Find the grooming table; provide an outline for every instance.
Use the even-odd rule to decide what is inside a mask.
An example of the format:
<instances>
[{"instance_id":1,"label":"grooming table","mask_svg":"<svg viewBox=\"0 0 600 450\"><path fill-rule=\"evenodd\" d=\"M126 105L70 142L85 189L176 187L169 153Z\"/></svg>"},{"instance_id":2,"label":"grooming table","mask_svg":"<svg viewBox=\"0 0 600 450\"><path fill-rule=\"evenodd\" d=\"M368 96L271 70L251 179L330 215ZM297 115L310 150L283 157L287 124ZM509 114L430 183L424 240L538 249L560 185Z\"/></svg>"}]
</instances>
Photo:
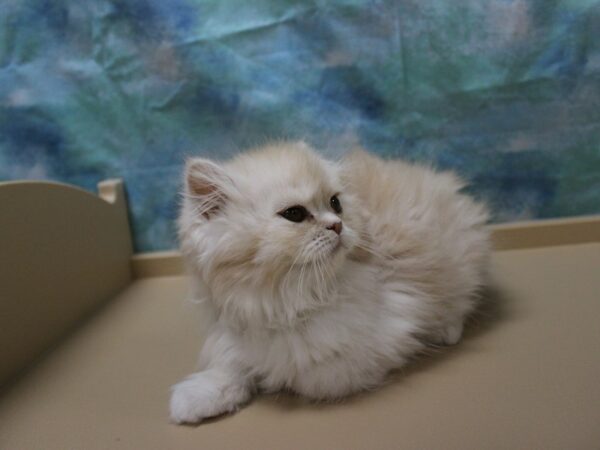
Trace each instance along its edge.
<instances>
[{"instance_id":1,"label":"grooming table","mask_svg":"<svg viewBox=\"0 0 600 450\"><path fill-rule=\"evenodd\" d=\"M187 287L179 255L175 251L133 256L122 184L116 180L100 183L100 197L70 186L45 182L14 182L0 184L0 383L0 449L246 449L600 449L600 217L593 217L492 226L496 250L493 257L493 285L486 293L483 309L471 320L463 340L455 347L433 349L402 371L391 375L388 384L375 392L364 393L335 404L313 404L288 394L260 395L235 415L211 419L198 426L178 426L168 423L169 387L192 371L201 344L202 320L195 306L187 301Z\"/></svg>"}]
</instances>

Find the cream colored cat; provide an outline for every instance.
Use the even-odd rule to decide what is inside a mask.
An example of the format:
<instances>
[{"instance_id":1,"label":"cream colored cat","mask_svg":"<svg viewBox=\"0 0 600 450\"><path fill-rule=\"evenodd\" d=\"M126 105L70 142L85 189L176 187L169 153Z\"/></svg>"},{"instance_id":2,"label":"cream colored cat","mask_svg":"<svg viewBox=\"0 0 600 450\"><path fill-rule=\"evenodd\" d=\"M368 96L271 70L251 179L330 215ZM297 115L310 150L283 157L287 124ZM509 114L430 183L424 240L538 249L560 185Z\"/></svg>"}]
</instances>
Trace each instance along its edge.
<instances>
[{"instance_id":1,"label":"cream colored cat","mask_svg":"<svg viewBox=\"0 0 600 450\"><path fill-rule=\"evenodd\" d=\"M205 418L236 410L258 391L290 390L312 399L334 399L380 385L389 371L402 366L429 343L455 344L461 337L465 316L473 310L486 270L490 248L485 207L459 192L463 185L454 175L394 161L384 161L359 150L338 163L325 160L303 143L278 143L241 155L223 165L203 159L191 159L186 167L184 200L179 223L181 246L196 288L196 295L209 309L210 330L201 352L199 370L173 387L170 409L173 422L198 422Z\"/></svg>"}]
</instances>

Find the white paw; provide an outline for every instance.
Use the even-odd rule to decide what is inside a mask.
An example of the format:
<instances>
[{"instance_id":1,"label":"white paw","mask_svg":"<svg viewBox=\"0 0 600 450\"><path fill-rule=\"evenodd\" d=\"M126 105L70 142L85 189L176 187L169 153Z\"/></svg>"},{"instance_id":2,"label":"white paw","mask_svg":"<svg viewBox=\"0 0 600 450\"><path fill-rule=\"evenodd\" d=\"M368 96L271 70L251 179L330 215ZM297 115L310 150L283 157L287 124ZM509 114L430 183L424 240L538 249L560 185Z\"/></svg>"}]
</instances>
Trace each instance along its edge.
<instances>
[{"instance_id":1,"label":"white paw","mask_svg":"<svg viewBox=\"0 0 600 450\"><path fill-rule=\"evenodd\" d=\"M172 421L179 424L186 423L198 423L204 419L226 413L235 411L240 404L248 400L249 396L248 390L245 386L227 383L211 372L201 372L191 375L179 383L172 387L172 393L170 403L170 416Z\"/></svg>"},{"instance_id":2,"label":"white paw","mask_svg":"<svg viewBox=\"0 0 600 450\"><path fill-rule=\"evenodd\" d=\"M457 344L460 340L462 336L463 330L463 326L462 322L457 322L449 325L443 330L441 338L442 342L447 345L453 345Z\"/></svg>"},{"instance_id":3,"label":"white paw","mask_svg":"<svg viewBox=\"0 0 600 450\"><path fill-rule=\"evenodd\" d=\"M463 326L462 322L456 322L451 324L447 324L444 328L437 330L434 334L429 337L429 342L436 345L453 345L457 344L460 340L462 336L463 330Z\"/></svg>"}]
</instances>

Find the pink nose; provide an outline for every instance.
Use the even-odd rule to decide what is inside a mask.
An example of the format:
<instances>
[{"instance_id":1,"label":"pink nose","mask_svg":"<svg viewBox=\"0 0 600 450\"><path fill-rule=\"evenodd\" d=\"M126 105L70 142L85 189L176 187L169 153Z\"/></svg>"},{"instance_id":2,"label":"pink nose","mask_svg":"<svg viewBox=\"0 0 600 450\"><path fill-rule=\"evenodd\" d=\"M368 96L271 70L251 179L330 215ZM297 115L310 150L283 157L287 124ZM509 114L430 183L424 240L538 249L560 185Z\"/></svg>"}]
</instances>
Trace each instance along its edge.
<instances>
[{"instance_id":1,"label":"pink nose","mask_svg":"<svg viewBox=\"0 0 600 450\"><path fill-rule=\"evenodd\" d=\"M333 230L336 234L340 235L340 234L342 230L343 226L341 221L338 221L327 226L326 228L329 230Z\"/></svg>"}]
</instances>

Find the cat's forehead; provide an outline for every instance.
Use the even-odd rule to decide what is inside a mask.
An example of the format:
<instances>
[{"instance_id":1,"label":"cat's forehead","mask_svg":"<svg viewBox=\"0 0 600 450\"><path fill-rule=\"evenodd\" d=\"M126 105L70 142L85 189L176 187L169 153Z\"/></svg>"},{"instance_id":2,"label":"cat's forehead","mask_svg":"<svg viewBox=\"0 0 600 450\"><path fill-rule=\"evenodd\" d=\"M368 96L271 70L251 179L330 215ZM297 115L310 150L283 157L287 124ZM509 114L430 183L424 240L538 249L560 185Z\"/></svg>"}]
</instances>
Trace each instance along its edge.
<instances>
[{"instance_id":1,"label":"cat's forehead","mask_svg":"<svg viewBox=\"0 0 600 450\"><path fill-rule=\"evenodd\" d=\"M313 153L301 149L291 148L283 148L249 155L237 161L232 168L236 173L240 187L247 192L265 199L284 200L304 202L330 195L339 189L339 184L334 166Z\"/></svg>"},{"instance_id":2,"label":"cat's forehead","mask_svg":"<svg viewBox=\"0 0 600 450\"><path fill-rule=\"evenodd\" d=\"M333 184L327 180L312 176L308 176L305 178L299 178L292 180L288 178L281 178L278 180L273 180L273 184L269 184L268 181L263 184L261 192L263 198L268 198L277 206L288 206L292 204L301 204L307 206L321 203L337 192Z\"/></svg>"}]
</instances>

